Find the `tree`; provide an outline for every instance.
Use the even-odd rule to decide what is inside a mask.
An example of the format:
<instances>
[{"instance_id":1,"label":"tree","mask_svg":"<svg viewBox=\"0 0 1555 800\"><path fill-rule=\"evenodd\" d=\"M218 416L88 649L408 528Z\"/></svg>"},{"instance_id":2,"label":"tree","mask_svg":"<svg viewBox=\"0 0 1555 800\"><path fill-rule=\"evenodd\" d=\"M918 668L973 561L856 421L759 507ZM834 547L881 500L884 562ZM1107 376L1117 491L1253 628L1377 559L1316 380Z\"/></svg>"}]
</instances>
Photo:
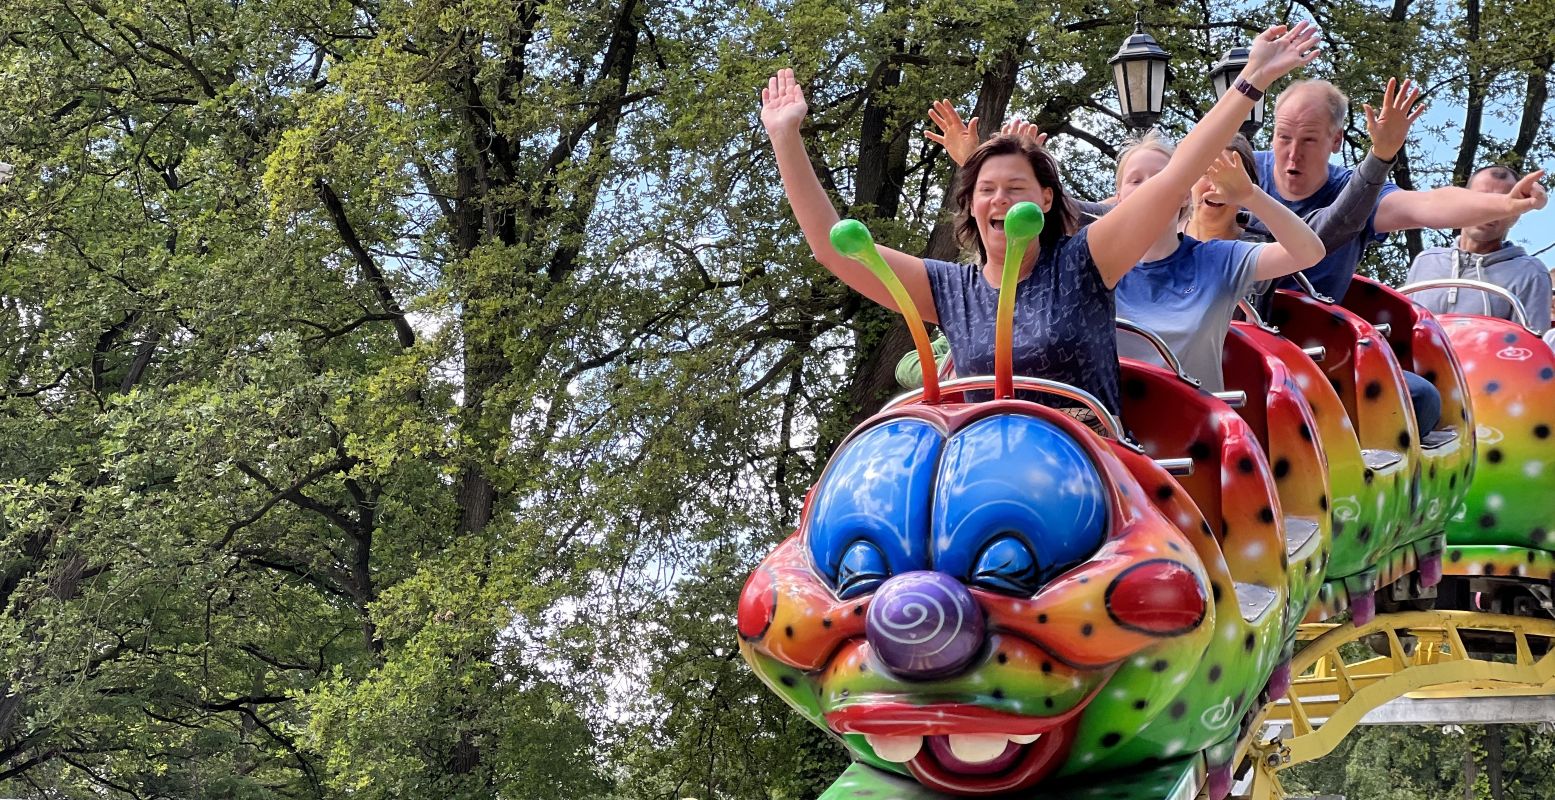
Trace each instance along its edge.
<instances>
[{"instance_id":1,"label":"tree","mask_svg":"<svg viewBox=\"0 0 1555 800\"><path fill-rule=\"evenodd\" d=\"M18 175L0 191L0 410L0 793L33 797L556 797L810 797L840 769L842 751L770 698L734 655L732 610L745 574L791 527L833 444L890 392L891 367L907 345L899 323L834 282L812 262L786 212L756 115L754 87L780 65L796 66L812 98L811 155L841 206L895 246L954 258L946 197L955 173L919 132L930 100L949 95L982 116L985 132L1017 110L1051 130L1079 195L1105 197L1120 131L1109 108L1107 59L1132 22L1133 5L900 0L863 6L826 0L708 4L462 0L282 0L266 3L17 0L0 9L0 155ZM1318 6L1336 54L1328 70L1355 94L1402 67L1444 94L1479 80L1487 119L1511 112L1519 122L1504 142L1482 131L1471 152L1541 164L1553 149L1544 120L1549 52L1530 23L1549 7L1479 1L1480 48L1461 48L1455 8ZM1171 129L1186 126L1210 103L1204 73L1224 47L1285 7L1228 10L1155 5L1146 21L1175 57ZM1417 151L1399 174L1427 182L1450 170Z\"/></svg>"}]
</instances>

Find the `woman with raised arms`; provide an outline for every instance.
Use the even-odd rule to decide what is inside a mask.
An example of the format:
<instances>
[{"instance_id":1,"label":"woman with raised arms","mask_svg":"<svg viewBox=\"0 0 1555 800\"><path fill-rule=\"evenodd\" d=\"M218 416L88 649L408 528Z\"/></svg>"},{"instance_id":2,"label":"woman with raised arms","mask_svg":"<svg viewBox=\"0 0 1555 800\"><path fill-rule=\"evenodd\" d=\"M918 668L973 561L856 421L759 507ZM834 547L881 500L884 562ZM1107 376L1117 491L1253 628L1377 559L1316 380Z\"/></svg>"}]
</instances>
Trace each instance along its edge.
<instances>
[{"instance_id":1,"label":"woman with raised arms","mask_svg":"<svg viewBox=\"0 0 1555 800\"><path fill-rule=\"evenodd\" d=\"M996 136L978 148L963 167L955 193L958 239L978 252L978 263L962 264L928 260L882 247L881 254L903 283L925 319L938 323L948 337L958 372L966 375L991 374L994 360L994 316L1005 241L1002 221L1012 205L1029 200L1053 217L1021 265L1016 300L1013 363L1017 374L1064 382L1092 393L1114 414L1120 409L1113 288L1141 259L1176 217L1182 200L1235 133L1254 101L1272 82L1317 57L1316 27L1304 22L1292 28L1273 26L1254 39L1238 91L1227 92L1184 139L1160 173L1134 187L1111 213L1070 237L1066 206L1054 159L1032 141L1018 136ZM829 243L829 230L839 219L810 163L799 131L809 108L791 70L781 70L763 91L762 122L771 140L787 197L804 235L818 261L849 286L882 305L898 310L885 286L862 265L842 255ZM1064 408L1065 400L1041 398L1042 402ZM1065 409L1088 423L1088 412Z\"/></svg>"}]
</instances>

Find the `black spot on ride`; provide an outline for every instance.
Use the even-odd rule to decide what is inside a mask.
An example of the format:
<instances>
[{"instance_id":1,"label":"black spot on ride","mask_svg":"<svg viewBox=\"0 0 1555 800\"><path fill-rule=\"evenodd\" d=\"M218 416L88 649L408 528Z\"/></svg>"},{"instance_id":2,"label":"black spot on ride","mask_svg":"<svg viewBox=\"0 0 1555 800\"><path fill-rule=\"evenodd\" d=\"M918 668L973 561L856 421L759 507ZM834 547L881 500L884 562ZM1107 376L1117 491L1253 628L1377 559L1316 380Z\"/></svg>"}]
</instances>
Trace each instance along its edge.
<instances>
[{"instance_id":1,"label":"black spot on ride","mask_svg":"<svg viewBox=\"0 0 1555 800\"><path fill-rule=\"evenodd\" d=\"M1363 474L1363 480L1366 485L1371 485L1375 479L1375 472L1370 468L1365 468Z\"/></svg>"},{"instance_id":2,"label":"black spot on ride","mask_svg":"<svg viewBox=\"0 0 1555 800\"><path fill-rule=\"evenodd\" d=\"M1255 649L1256 641L1256 636L1252 633L1248 633L1244 639L1243 646L1244 646L1244 650L1250 653Z\"/></svg>"},{"instance_id":3,"label":"black spot on ride","mask_svg":"<svg viewBox=\"0 0 1555 800\"><path fill-rule=\"evenodd\" d=\"M1499 464L1503 459L1503 452L1498 448L1490 448L1486 454L1487 461L1492 464Z\"/></svg>"},{"instance_id":4,"label":"black spot on ride","mask_svg":"<svg viewBox=\"0 0 1555 800\"><path fill-rule=\"evenodd\" d=\"M996 656L996 659L999 664L1005 664L1008 662L1008 658L1007 654L1003 652L999 652Z\"/></svg>"},{"instance_id":5,"label":"black spot on ride","mask_svg":"<svg viewBox=\"0 0 1555 800\"><path fill-rule=\"evenodd\" d=\"M1101 746L1109 748L1116 746L1121 740L1121 734L1114 732L1109 732L1102 737L1100 741Z\"/></svg>"},{"instance_id":6,"label":"black spot on ride","mask_svg":"<svg viewBox=\"0 0 1555 800\"><path fill-rule=\"evenodd\" d=\"M1041 671L1045 674L1050 674L1053 670L1053 664L1049 661L1043 661L1040 666Z\"/></svg>"},{"instance_id":7,"label":"black spot on ride","mask_svg":"<svg viewBox=\"0 0 1555 800\"><path fill-rule=\"evenodd\" d=\"M1089 637L1094 634L1094 624L1087 622L1082 625L1081 630L1082 636Z\"/></svg>"},{"instance_id":8,"label":"black spot on ride","mask_svg":"<svg viewBox=\"0 0 1555 800\"><path fill-rule=\"evenodd\" d=\"M1368 525L1363 525L1359 533L1359 540L1363 542L1369 542L1373 534L1372 526Z\"/></svg>"},{"instance_id":9,"label":"black spot on ride","mask_svg":"<svg viewBox=\"0 0 1555 800\"><path fill-rule=\"evenodd\" d=\"M1201 520L1200 525L1202 533L1206 536L1213 536L1213 532L1207 522Z\"/></svg>"},{"instance_id":10,"label":"black spot on ride","mask_svg":"<svg viewBox=\"0 0 1555 800\"><path fill-rule=\"evenodd\" d=\"M792 626L785 626L785 633L788 638L794 638L794 630Z\"/></svg>"},{"instance_id":11,"label":"black spot on ride","mask_svg":"<svg viewBox=\"0 0 1555 800\"><path fill-rule=\"evenodd\" d=\"M1367 400L1375 400L1379 398L1382 392L1382 387L1380 381L1369 381L1365 387L1364 391L1364 395Z\"/></svg>"},{"instance_id":12,"label":"black spot on ride","mask_svg":"<svg viewBox=\"0 0 1555 800\"><path fill-rule=\"evenodd\" d=\"M1210 683L1218 682L1222 675L1223 671L1221 665L1213 665L1208 673L1208 679Z\"/></svg>"},{"instance_id":13,"label":"black spot on ride","mask_svg":"<svg viewBox=\"0 0 1555 800\"><path fill-rule=\"evenodd\" d=\"M1489 576L1496 574L1496 568L1494 564L1488 562L1484 564L1483 570L1483 574Z\"/></svg>"},{"instance_id":14,"label":"black spot on ride","mask_svg":"<svg viewBox=\"0 0 1555 800\"><path fill-rule=\"evenodd\" d=\"M1243 474L1251 474L1254 469L1254 464L1251 458L1247 457L1243 457L1238 461L1237 468Z\"/></svg>"},{"instance_id":15,"label":"black spot on ride","mask_svg":"<svg viewBox=\"0 0 1555 800\"><path fill-rule=\"evenodd\" d=\"M1269 506L1264 506L1259 512L1259 520L1266 524L1272 524L1274 521L1274 514L1272 510Z\"/></svg>"},{"instance_id":16,"label":"black spot on ride","mask_svg":"<svg viewBox=\"0 0 1555 800\"><path fill-rule=\"evenodd\" d=\"M1485 385L1485 390L1487 394L1495 394L1501 387L1498 381L1491 381Z\"/></svg>"},{"instance_id":17,"label":"black spot on ride","mask_svg":"<svg viewBox=\"0 0 1555 800\"><path fill-rule=\"evenodd\" d=\"M1548 531L1541 527L1534 527L1530 532L1530 539L1536 543L1543 543L1548 537Z\"/></svg>"},{"instance_id":18,"label":"black spot on ride","mask_svg":"<svg viewBox=\"0 0 1555 800\"><path fill-rule=\"evenodd\" d=\"M1329 498L1325 495L1321 495L1318 502L1321 510L1325 512L1329 510Z\"/></svg>"},{"instance_id":19,"label":"black spot on ride","mask_svg":"<svg viewBox=\"0 0 1555 800\"><path fill-rule=\"evenodd\" d=\"M1456 563L1461 561L1463 557L1463 552L1454 550L1450 553L1448 558L1450 562Z\"/></svg>"},{"instance_id":20,"label":"black spot on ride","mask_svg":"<svg viewBox=\"0 0 1555 800\"><path fill-rule=\"evenodd\" d=\"M1037 622L1040 624L1046 624L1048 621L1048 615L1045 613L1040 613L1037 617Z\"/></svg>"},{"instance_id":21,"label":"black spot on ride","mask_svg":"<svg viewBox=\"0 0 1555 800\"><path fill-rule=\"evenodd\" d=\"M1004 692L1000 688L995 688L990 693L993 699L998 700L1004 699Z\"/></svg>"},{"instance_id":22,"label":"black spot on ride","mask_svg":"<svg viewBox=\"0 0 1555 800\"><path fill-rule=\"evenodd\" d=\"M823 618L822 623L823 627L830 628L833 624L831 619L828 616L827 618Z\"/></svg>"},{"instance_id":23,"label":"black spot on ride","mask_svg":"<svg viewBox=\"0 0 1555 800\"><path fill-rule=\"evenodd\" d=\"M1541 439L1545 439L1549 437L1550 433L1550 426L1546 424L1540 424L1535 426L1533 432L1536 438Z\"/></svg>"},{"instance_id":24,"label":"black spot on ride","mask_svg":"<svg viewBox=\"0 0 1555 800\"><path fill-rule=\"evenodd\" d=\"M1209 444L1203 441L1196 441L1191 443L1188 449L1188 453L1190 457L1196 460L1206 460L1210 458L1212 454L1212 450Z\"/></svg>"},{"instance_id":25,"label":"black spot on ride","mask_svg":"<svg viewBox=\"0 0 1555 800\"><path fill-rule=\"evenodd\" d=\"M1170 665L1165 659L1157 659L1152 663L1151 668L1154 672L1160 673L1166 671Z\"/></svg>"},{"instance_id":26,"label":"black spot on ride","mask_svg":"<svg viewBox=\"0 0 1555 800\"><path fill-rule=\"evenodd\" d=\"M1421 375L1424 379L1433 384L1435 384L1437 379L1437 373L1433 370L1427 370Z\"/></svg>"},{"instance_id":27,"label":"black spot on ride","mask_svg":"<svg viewBox=\"0 0 1555 800\"><path fill-rule=\"evenodd\" d=\"M1144 699L1138 699L1134 701L1133 706L1135 710L1144 710L1148 705L1148 701Z\"/></svg>"},{"instance_id":28,"label":"black spot on ride","mask_svg":"<svg viewBox=\"0 0 1555 800\"><path fill-rule=\"evenodd\" d=\"M1398 441L1400 449L1408 450L1411 442L1411 437L1407 431L1401 431L1398 436Z\"/></svg>"},{"instance_id":29,"label":"black spot on ride","mask_svg":"<svg viewBox=\"0 0 1555 800\"><path fill-rule=\"evenodd\" d=\"M1503 339L1505 343L1510 344L1516 343L1518 339L1517 333L1508 333L1504 335Z\"/></svg>"},{"instance_id":30,"label":"black spot on ride","mask_svg":"<svg viewBox=\"0 0 1555 800\"><path fill-rule=\"evenodd\" d=\"M1539 371L1538 376L1542 381L1547 381L1555 379L1555 368L1545 367Z\"/></svg>"},{"instance_id":31,"label":"black spot on ride","mask_svg":"<svg viewBox=\"0 0 1555 800\"><path fill-rule=\"evenodd\" d=\"M1299 434L1303 440L1310 442L1313 440L1312 436L1312 432L1309 426L1303 421L1299 426L1298 430Z\"/></svg>"},{"instance_id":32,"label":"black spot on ride","mask_svg":"<svg viewBox=\"0 0 1555 800\"><path fill-rule=\"evenodd\" d=\"M1276 479L1283 479L1289 474L1290 468L1290 463L1288 459L1282 458L1278 458L1273 466L1273 472Z\"/></svg>"},{"instance_id":33,"label":"black spot on ride","mask_svg":"<svg viewBox=\"0 0 1555 800\"><path fill-rule=\"evenodd\" d=\"M1186 714L1187 708L1186 702L1182 700L1178 700L1171 705L1169 709L1169 713L1172 719L1177 720L1181 719Z\"/></svg>"},{"instance_id":34,"label":"black spot on ride","mask_svg":"<svg viewBox=\"0 0 1555 800\"><path fill-rule=\"evenodd\" d=\"M1487 512L1481 515L1478 521L1481 528L1486 529L1491 529L1495 527L1497 522L1496 516L1492 513Z\"/></svg>"},{"instance_id":35,"label":"black spot on ride","mask_svg":"<svg viewBox=\"0 0 1555 800\"><path fill-rule=\"evenodd\" d=\"M780 675L780 681L784 686L792 688L797 685L795 678L789 675Z\"/></svg>"},{"instance_id":36,"label":"black spot on ride","mask_svg":"<svg viewBox=\"0 0 1555 800\"><path fill-rule=\"evenodd\" d=\"M1169 484L1162 484L1156 488L1155 494L1158 500L1163 502L1172 499L1175 489Z\"/></svg>"},{"instance_id":37,"label":"black spot on ride","mask_svg":"<svg viewBox=\"0 0 1555 800\"><path fill-rule=\"evenodd\" d=\"M1212 585L1212 593L1214 601L1218 604L1221 599L1223 591L1222 586L1216 583Z\"/></svg>"},{"instance_id":38,"label":"black spot on ride","mask_svg":"<svg viewBox=\"0 0 1555 800\"><path fill-rule=\"evenodd\" d=\"M1055 707L1055 703L1054 699L1049 697L1044 699L1044 703L1045 707L1050 709Z\"/></svg>"}]
</instances>

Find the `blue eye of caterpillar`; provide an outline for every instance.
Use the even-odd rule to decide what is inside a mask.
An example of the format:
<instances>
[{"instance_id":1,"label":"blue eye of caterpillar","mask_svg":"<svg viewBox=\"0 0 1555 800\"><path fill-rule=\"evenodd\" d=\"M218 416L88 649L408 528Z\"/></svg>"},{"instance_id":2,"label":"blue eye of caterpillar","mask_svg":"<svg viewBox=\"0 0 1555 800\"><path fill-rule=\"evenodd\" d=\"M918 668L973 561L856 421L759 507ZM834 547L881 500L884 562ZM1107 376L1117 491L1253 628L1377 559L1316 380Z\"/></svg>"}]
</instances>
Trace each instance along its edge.
<instances>
[{"instance_id":1,"label":"blue eye of caterpillar","mask_svg":"<svg viewBox=\"0 0 1555 800\"><path fill-rule=\"evenodd\" d=\"M1005 594L1020 596L1028 596L1034 594L1040 584L1041 576L1036 558L1027 544L1013 535L1006 535L990 542L979 555L972 576L972 584L980 588Z\"/></svg>"},{"instance_id":2,"label":"blue eye of caterpillar","mask_svg":"<svg viewBox=\"0 0 1555 800\"><path fill-rule=\"evenodd\" d=\"M838 596L842 599L850 599L874 591L889 575L889 570L881 553L877 548L866 542L858 541L849 546L839 563L837 577Z\"/></svg>"}]
</instances>

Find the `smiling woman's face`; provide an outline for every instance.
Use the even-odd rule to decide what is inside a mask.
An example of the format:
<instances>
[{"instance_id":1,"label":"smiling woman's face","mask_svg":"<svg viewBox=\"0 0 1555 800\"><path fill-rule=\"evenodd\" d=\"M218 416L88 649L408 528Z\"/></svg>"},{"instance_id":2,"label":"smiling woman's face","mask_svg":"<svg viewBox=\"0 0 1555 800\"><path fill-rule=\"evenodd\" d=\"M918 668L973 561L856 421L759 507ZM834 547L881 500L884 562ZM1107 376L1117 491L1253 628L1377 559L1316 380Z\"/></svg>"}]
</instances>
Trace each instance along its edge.
<instances>
[{"instance_id":1,"label":"smiling woman's face","mask_svg":"<svg viewBox=\"0 0 1555 800\"><path fill-rule=\"evenodd\" d=\"M978 173L972 196L971 212L989 259L1002 259L1006 243L1003 228L1003 219L1012 206L1020 202L1034 202L1046 213L1051 209L1054 191L1040 185L1030 163L1025 156L1018 154L1006 154L991 157L984 162Z\"/></svg>"}]
</instances>

